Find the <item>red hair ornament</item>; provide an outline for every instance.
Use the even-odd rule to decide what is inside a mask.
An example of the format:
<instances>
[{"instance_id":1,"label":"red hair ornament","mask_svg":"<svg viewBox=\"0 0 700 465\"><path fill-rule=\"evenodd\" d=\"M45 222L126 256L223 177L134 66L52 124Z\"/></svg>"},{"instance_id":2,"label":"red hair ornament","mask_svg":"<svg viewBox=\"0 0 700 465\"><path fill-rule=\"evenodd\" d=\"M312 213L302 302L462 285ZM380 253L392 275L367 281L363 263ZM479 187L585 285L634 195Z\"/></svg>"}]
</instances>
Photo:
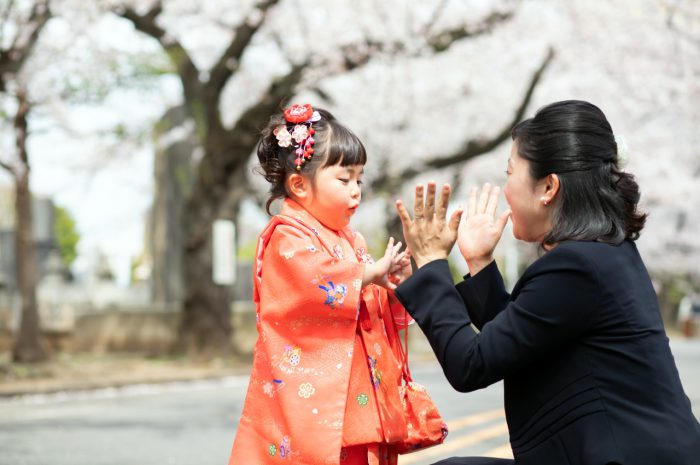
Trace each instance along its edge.
<instances>
[{"instance_id":1,"label":"red hair ornament","mask_svg":"<svg viewBox=\"0 0 700 465\"><path fill-rule=\"evenodd\" d=\"M273 131L278 141L278 145L285 148L291 146L293 140L296 145L294 145L296 157L295 163L297 171L300 171L304 162L311 158L314 152L313 146L315 142L313 135L316 133L313 127L313 123L321 119L320 114L312 108L311 104L294 104L285 110L283 114L287 123L279 126ZM287 127L291 124L295 125L290 128Z\"/></svg>"}]
</instances>

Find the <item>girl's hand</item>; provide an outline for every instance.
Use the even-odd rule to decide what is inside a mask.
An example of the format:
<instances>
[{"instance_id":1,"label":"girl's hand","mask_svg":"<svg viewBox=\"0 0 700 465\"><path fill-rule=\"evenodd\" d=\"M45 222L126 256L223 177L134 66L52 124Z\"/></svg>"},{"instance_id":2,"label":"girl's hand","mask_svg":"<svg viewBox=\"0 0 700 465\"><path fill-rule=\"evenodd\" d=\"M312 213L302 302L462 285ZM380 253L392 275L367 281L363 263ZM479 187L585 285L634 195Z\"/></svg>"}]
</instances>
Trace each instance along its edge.
<instances>
[{"instance_id":1,"label":"girl's hand","mask_svg":"<svg viewBox=\"0 0 700 465\"><path fill-rule=\"evenodd\" d=\"M363 287L369 284L376 284L394 290L397 286L391 282L389 278L389 270L394 267L405 258L406 252L399 253L402 246L401 241L394 245L394 238L390 236L384 255L378 260L373 263L365 265L363 280Z\"/></svg>"},{"instance_id":2,"label":"girl's hand","mask_svg":"<svg viewBox=\"0 0 700 465\"><path fill-rule=\"evenodd\" d=\"M499 187L493 187L487 182L482 188L477 202L478 187L470 189L468 210L461 222L458 235L458 246L469 268L470 274L474 275L493 261L493 252L501 237L511 211L507 209L496 218L496 212L500 191Z\"/></svg>"},{"instance_id":3,"label":"girl's hand","mask_svg":"<svg viewBox=\"0 0 700 465\"><path fill-rule=\"evenodd\" d=\"M397 257L402 256L400 260L395 259L393 264L389 271L389 278L390 282L397 286L402 283L412 275L412 268L410 258L410 251L407 247L403 253L398 255Z\"/></svg>"},{"instance_id":4,"label":"girl's hand","mask_svg":"<svg viewBox=\"0 0 700 465\"><path fill-rule=\"evenodd\" d=\"M459 223L462 212L459 208L451 217L448 224L446 215L450 194L450 186L445 184L442 189L436 210L435 201L436 184L431 181L427 187L427 194L424 203L423 196L423 185L416 185L414 209L414 218L411 219L401 200L397 200L397 209L402 223L404 237L418 268L431 261L438 259L446 259L456 240Z\"/></svg>"}]
</instances>

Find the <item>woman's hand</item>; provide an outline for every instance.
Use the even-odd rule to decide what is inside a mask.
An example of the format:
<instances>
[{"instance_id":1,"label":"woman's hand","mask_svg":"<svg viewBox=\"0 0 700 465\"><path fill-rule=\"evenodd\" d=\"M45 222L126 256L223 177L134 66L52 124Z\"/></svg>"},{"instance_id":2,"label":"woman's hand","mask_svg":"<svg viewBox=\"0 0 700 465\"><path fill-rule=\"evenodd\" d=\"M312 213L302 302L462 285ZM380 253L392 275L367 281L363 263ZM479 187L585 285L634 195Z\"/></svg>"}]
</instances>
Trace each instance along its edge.
<instances>
[{"instance_id":1,"label":"woman's hand","mask_svg":"<svg viewBox=\"0 0 700 465\"><path fill-rule=\"evenodd\" d=\"M407 253L406 251L399 253L402 246L401 241L394 245L394 238L390 236L384 255L380 259L373 263L369 263L365 265L362 285L363 287L369 284L376 284L389 289L395 289L397 286L390 277L392 271L400 268L402 263L405 263Z\"/></svg>"},{"instance_id":2,"label":"woman's hand","mask_svg":"<svg viewBox=\"0 0 700 465\"><path fill-rule=\"evenodd\" d=\"M423 194L423 184L416 185L414 208L414 216L412 220L401 200L396 201L397 210L402 223L404 237L418 268L429 262L447 257L455 242L462 211L458 209L451 217L448 224L446 214L450 196L450 186L446 184L442 188L439 200L436 207L435 200L436 186L434 182L428 182L427 193L424 203Z\"/></svg>"},{"instance_id":3,"label":"woman's hand","mask_svg":"<svg viewBox=\"0 0 700 465\"><path fill-rule=\"evenodd\" d=\"M511 211L507 209L496 218L496 212L500 191L499 187L493 187L486 182L482 188L477 200L478 188L474 187L470 190L468 212L464 216L459 228L458 239L458 246L469 268L470 274L474 275L493 261L493 252L501 237Z\"/></svg>"}]
</instances>

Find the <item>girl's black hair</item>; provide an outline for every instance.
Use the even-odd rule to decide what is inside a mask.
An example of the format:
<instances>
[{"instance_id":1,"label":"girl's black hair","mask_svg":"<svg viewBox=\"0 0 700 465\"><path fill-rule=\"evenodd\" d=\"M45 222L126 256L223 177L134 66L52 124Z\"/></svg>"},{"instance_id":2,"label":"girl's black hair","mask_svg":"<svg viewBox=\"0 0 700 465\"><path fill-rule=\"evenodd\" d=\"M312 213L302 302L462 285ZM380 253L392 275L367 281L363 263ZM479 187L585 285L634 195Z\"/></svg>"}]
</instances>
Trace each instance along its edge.
<instances>
[{"instance_id":1,"label":"girl's black hair","mask_svg":"<svg viewBox=\"0 0 700 465\"><path fill-rule=\"evenodd\" d=\"M257 171L271 184L269 197L266 204L266 212L270 214L270 205L277 199L288 196L285 185L285 181L289 175L298 172L314 180L317 169L339 164L343 166L362 165L366 164L366 150L359 138L350 130L338 122L332 114L326 110L315 108L321 117L319 121L313 123L315 144L313 156L302 165L301 171L297 171L295 163L296 157L294 143L288 147L280 147L274 131L276 127L286 124L289 131L293 129L294 123L287 123L284 117L281 113L271 117L267 126L263 129L261 137L257 147L257 155L260 163Z\"/></svg>"},{"instance_id":2,"label":"girl's black hair","mask_svg":"<svg viewBox=\"0 0 700 465\"><path fill-rule=\"evenodd\" d=\"M618 147L611 127L602 111L594 105L584 101L570 100L550 104L538 110L534 117L517 124L512 130L512 138L516 144L518 155L527 160L531 177L537 181L551 174L556 174L560 181L560 190L557 200L553 203L552 229L543 239L541 244L544 248L566 240L598 241L617 245L625 239L636 240L644 226L647 215L638 211L637 207L640 197L639 189L633 175L620 170L618 163Z\"/></svg>"}]
</instances>

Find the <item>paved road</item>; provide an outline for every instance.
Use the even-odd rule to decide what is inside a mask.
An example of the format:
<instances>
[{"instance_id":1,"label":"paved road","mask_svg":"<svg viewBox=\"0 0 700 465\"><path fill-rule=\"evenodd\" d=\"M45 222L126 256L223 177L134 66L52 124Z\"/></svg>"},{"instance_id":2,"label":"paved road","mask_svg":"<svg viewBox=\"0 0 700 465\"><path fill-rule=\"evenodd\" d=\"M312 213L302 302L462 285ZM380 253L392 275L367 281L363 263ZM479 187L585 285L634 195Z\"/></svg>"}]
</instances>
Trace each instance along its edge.
<instances>
[{"instance_id":1,"label":"paved road","mask_svg":"<svg viewBox=\"0 0 700 465\"><path fill-rule=\"evenodd\" d=\"M247 377L233 377L217 381L133 387L116 390L103 390L90 393L35 396L11 400L0 400L0 465L222 465L226 463L247 384ZM444 445L402 457L400 465L426 465L440 458L453 455L474 455L509 456L508 437L502 410L502 392L500 384L469 394L456 393L451 389L434 363L414 364L413 375L417 381L427 386L451 428L450 435ZM696 416L700 418L700 342L674 341L672 345L687 394L691 399Z\"/></svg>"}]
</instances>

